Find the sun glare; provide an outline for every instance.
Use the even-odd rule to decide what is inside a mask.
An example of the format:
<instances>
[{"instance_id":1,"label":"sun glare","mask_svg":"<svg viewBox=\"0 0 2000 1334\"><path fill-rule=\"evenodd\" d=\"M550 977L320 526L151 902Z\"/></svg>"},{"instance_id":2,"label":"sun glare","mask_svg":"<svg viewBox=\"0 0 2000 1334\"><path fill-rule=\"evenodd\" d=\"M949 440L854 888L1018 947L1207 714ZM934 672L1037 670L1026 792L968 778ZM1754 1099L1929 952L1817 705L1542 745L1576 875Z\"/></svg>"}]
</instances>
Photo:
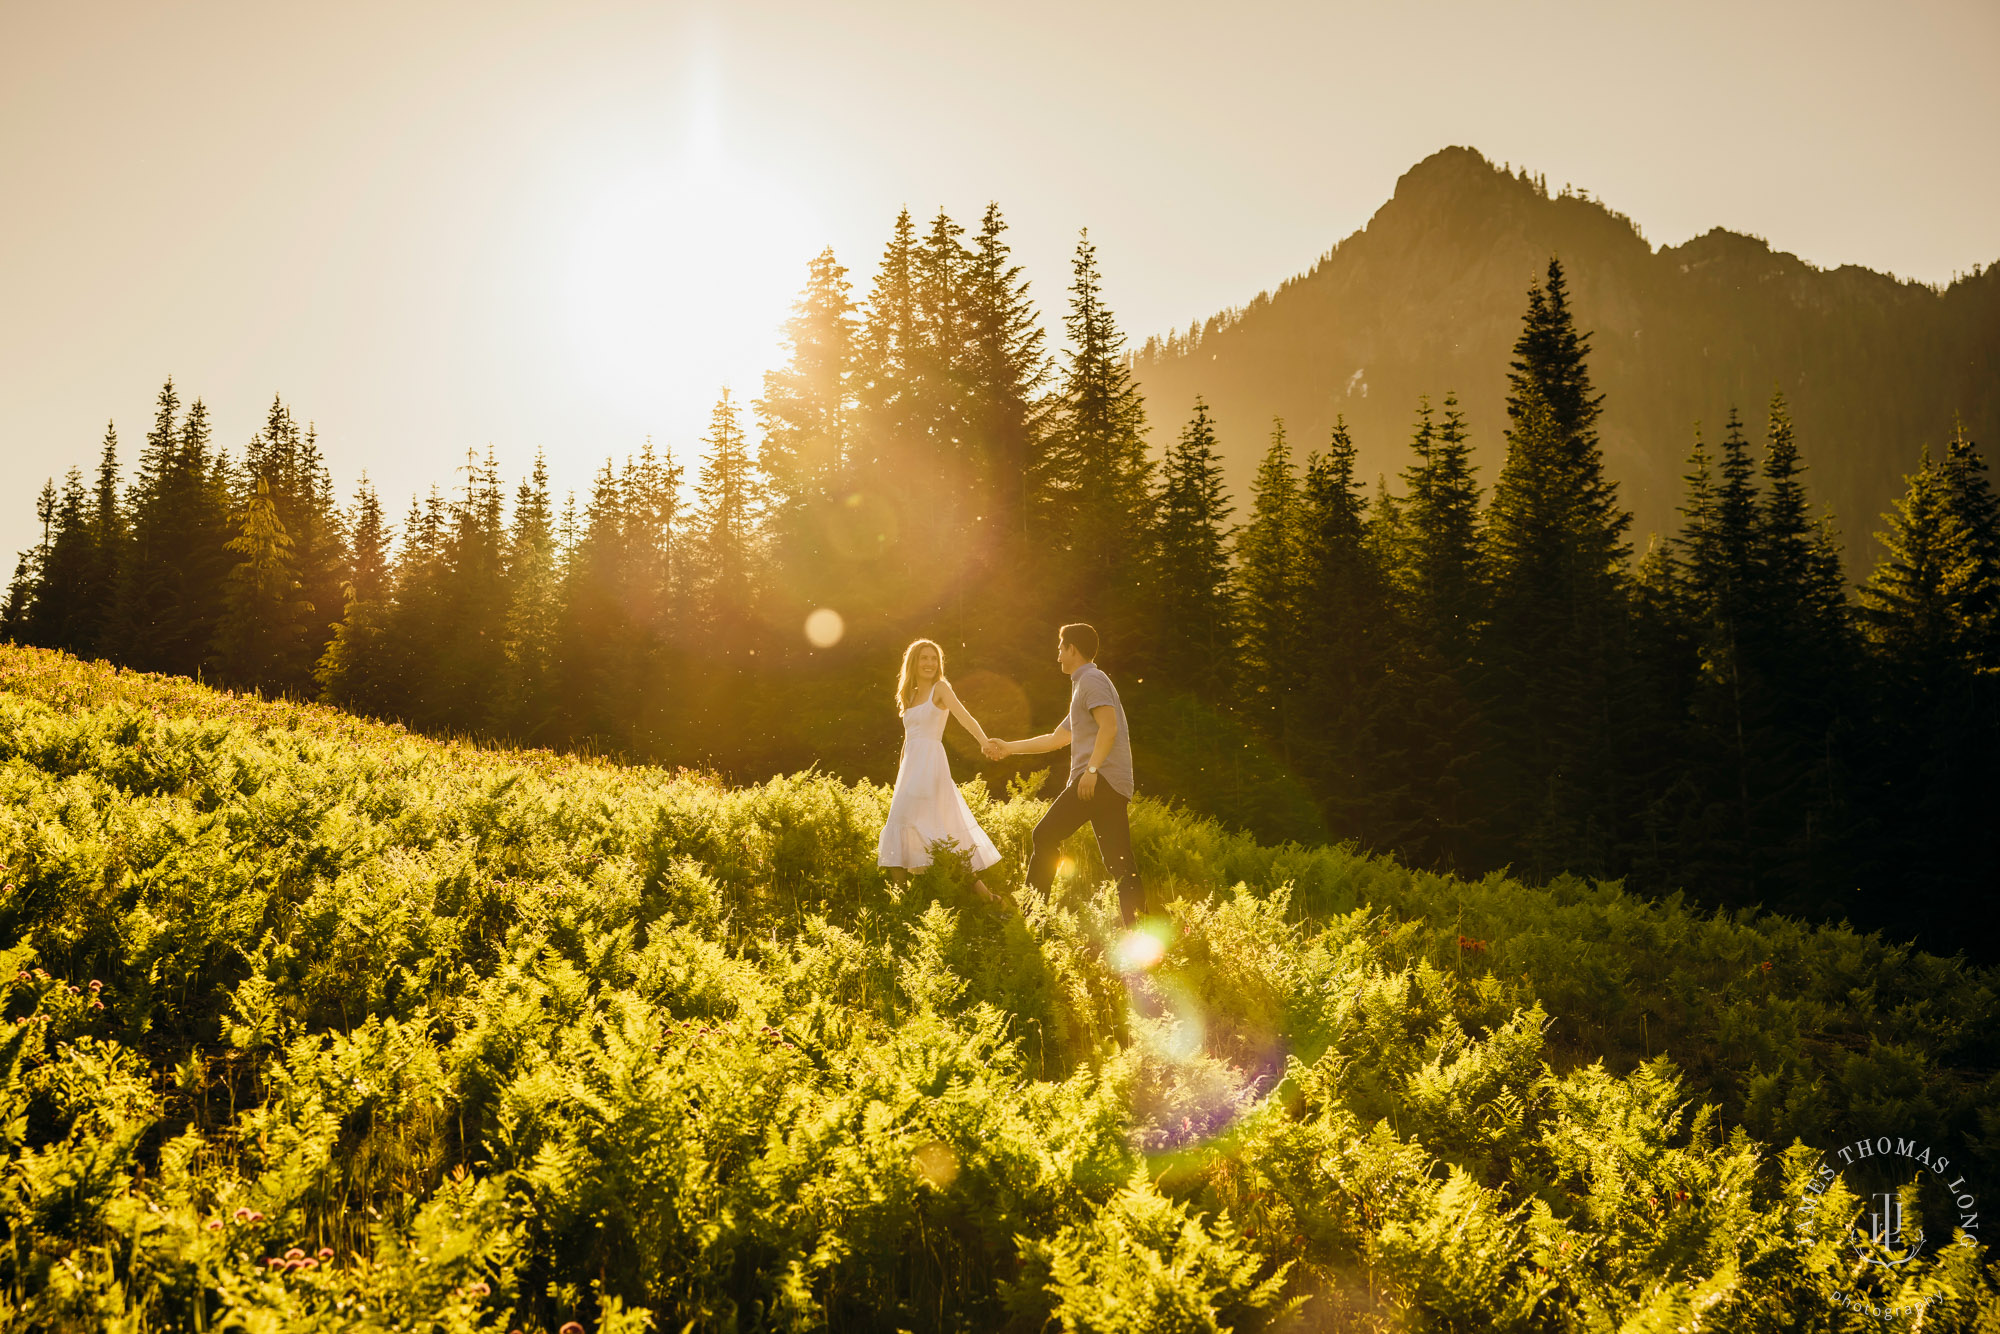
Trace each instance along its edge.
<instances>
[{"instance_id":1,"label":"sun glare","mask_svg":"<svg viewBox=\"0 0 2000 1334\"><path fill-rule=\"evenodd\" d=\"M568 340L580 383L591 393L641 415L681 446L683 430L702 421L724 383L746 401L761 391L761 373L781 360L781 327L805 278L807 261L824 245L810 211L772 178L712 147L625 176L606 187L587 207L576 224L565 296Z\"/></svg>"}]
</instances>

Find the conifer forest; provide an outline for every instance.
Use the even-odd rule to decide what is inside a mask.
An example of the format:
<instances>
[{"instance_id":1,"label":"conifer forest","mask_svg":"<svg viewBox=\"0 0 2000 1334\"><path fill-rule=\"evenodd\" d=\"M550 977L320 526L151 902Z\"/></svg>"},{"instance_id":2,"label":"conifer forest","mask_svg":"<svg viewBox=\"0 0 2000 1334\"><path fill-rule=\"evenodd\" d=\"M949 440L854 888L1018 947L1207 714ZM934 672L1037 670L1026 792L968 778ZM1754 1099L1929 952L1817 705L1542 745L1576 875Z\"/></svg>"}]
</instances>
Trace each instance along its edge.
<instances>
[{"instance_id":1,"label":"conifer forest","mask_svg":"<svg viewBox=\"0 0 2000 1334\"><path fill-rule=\"evenodd\" d=\"M1977 924L1994 886L2000 735L2000 502L1969 432L1910 442L1907 479L1860 570L1813 490L1814 449L1779 392L1688 432L1677 524L1642 537L1605 464L1591 345L1559 256L1525 273L1503 419L1475 420L1449 382L1410 402L1396 471L1366 477L1347 421L1305 439L1274 416L1256 441L1223 440L1207 403L1146 401L1087 233L1052 322L989 206L974 226L902 214L865 281L827 251L811 261L779 365L751 396L720 391L701 444L647 441L572 496L477 453L413 501L333 484L342 448L280 397L244 444L216 439L199 386L167 380L146 428L107 426L97 472L49 479L0 614L0 1330L849 1331L1877 1331L2000 1328L2000 1267L1986 1262L1977 1195L2000 1190L2000 948ZM979 897L962 854L894 879L876 861L902 734L894 671L912 638L936 639L957 693L996 738L1048 730L1066 709L1056 627L1092 622L1131 719L1139 792L1129 817L1147 911L1128 931L1095 841L1073 835L1053 889L1022 885L1036 827L1067 769L953 750L961 797L998 849L1006 904ZM1247 494L1224 484L1228 449L1259 456Z\"/></svg>"},{"instance_id":2,"label":"conifer forest","mask_svg":"<svg viewBox=\"0 0 2000 1334\"><path fill-rule=\"evenodd\" d=\"M998 732L1047 723L1063 706L1052 646L1058 624L1088 619L1149 723L1140 739L1146 790L1267 838L1346 842L1429 869L1621 879L1632 890L1858 924L1991 961L2000 951L1966 927L1994 885L2000 741L2000 513L1979 447L1964 434L1911 444L1906 493L1874 523L1874 567L1851 586L1836 529L1812 500L1811 451L1780 394L1690 433L1677 529L1640 545L1598 450L1589 330L1577 327L1557 260L1525 292L1504 421L1468 421L1447 383L1411 405L1405 464L1394 476L1363 478L1345 424L1305 441L1273 419L1248 496L1224 490L1219 444L1204 403L1143 403L1087 237L1076 250L1057 356L992 206L971 234L950 218L898 218L864 300L830 251L814 259L788 331L791 356L751 402L721 394L694 470L665 445L604 462L586 496L552 496L543 469L509 480L476 454L397 517L368 484L336 496L325 448L282 400L240 452L212 439L203 402L169 381L126 484L115 423L94 477L75 470L35 498L43 541L21 555L3 613L13 641L343 708L437 734L586 751L746 778L813 767L848 778L892 776L900 730L886 685L906 641L938 639L969 704ZM1504 466L1481 477L1470 444L1480 431L1505 437ZM955 762L1004 785L1024 762L987 765L969 748Z\"/></svg>"}]
</instances>

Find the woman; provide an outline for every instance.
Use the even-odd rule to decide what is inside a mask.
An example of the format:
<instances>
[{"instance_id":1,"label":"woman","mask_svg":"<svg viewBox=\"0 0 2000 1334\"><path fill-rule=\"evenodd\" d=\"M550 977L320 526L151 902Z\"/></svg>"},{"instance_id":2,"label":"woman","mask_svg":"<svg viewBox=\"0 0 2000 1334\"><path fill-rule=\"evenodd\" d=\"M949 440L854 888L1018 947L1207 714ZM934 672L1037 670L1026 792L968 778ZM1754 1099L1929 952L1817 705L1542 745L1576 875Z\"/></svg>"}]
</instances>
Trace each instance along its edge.
<instances>
[{"instance_id":1,"label":"woman","mask_svg":"<svg viewBox=\"0 0 2000 1334\"><path fill-rule=\"evenodd\" d=\"M984 750L988 741L986 733L960 702L943 674L943 654L934 642L921 639L910 644L904 653L897 686L897 701L906 734L890 809L878 845L878 866L894 869L921 869L932 864L931 845L946 841L969 855L975 874L1000 862L1000 852L976 822L953 781L942 737L949 718L956 717ZM1002 900L977 877L974 886L987 900Z\"/></svg>"}]
</instances>

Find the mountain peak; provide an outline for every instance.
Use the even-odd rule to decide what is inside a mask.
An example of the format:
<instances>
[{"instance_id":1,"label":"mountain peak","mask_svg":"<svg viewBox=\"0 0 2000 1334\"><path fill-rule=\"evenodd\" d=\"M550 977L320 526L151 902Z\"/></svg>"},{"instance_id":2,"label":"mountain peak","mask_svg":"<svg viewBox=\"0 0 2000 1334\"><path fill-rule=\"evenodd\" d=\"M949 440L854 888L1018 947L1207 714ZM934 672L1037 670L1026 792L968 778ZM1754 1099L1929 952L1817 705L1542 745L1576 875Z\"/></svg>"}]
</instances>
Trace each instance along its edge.
<instances>
[{"instance_id":1,"label":"mountain peak","mask_svg":"<svg viewBox=\"0 0 2000 1334\"><path fill-rule=\"evenodd\" d=\"M1319 439L1344 417L1362 454L1362 473L1394 475L1407 465L1410 422L1420 396L1458 393L1489 485L1505 457L1507 373L1528 287L1559 256L1579 323L1592 333L1591 377L1607 396L1602 432L1607 464L1642 533L1672 531L1692 422L1723 420L1733 407L1751 416L1782 387L1813 466L1814 499L1855 518L1846 538L1864 542L1872 521L1900 492L1915 443L1940 438L1960 411L1977 439L2000 439L2000 403L1989 387L2000 314L2000 277L1945 302L1942 293L1860 269L1820 270L1758 238L1720 228L1656 251L1629 219L1589 192L1488 158L1470 146L1447 146L1408 168L1366 227L1342 240L1308 271L1248 307L1215 318L1188 337L1150 342L1134 369L1162 422L1173 423L1200 394L1222 438L1229 485L1245 496L1272 416L1282 416L1295 439Z\"/></svg>"}]
</instances>

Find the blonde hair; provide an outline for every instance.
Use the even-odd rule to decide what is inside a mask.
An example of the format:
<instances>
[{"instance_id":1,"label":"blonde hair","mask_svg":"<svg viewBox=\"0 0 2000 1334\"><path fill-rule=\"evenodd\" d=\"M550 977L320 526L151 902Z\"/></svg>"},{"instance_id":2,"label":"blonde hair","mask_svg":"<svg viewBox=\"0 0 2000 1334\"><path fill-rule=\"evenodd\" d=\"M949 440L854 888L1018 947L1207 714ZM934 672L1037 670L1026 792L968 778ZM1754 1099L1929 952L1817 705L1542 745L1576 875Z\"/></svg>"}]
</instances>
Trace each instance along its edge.
<instances>
[{"instance_id":1,"label":"blonde hair","mask_svg":"<svg viewBox=\"0 0 2000 1334\"><path fill-rule=\"evenodd\" d=\"M933 685L944 679L944 655L941 647L933 641L918 638L907 647L903 656L897 684L897 700L899 712L915 703L914 694L918 687L916 672L917 661L920 651L927 647L935 652L937 660L937 675Z\"/></svg>"}]
</instances>

